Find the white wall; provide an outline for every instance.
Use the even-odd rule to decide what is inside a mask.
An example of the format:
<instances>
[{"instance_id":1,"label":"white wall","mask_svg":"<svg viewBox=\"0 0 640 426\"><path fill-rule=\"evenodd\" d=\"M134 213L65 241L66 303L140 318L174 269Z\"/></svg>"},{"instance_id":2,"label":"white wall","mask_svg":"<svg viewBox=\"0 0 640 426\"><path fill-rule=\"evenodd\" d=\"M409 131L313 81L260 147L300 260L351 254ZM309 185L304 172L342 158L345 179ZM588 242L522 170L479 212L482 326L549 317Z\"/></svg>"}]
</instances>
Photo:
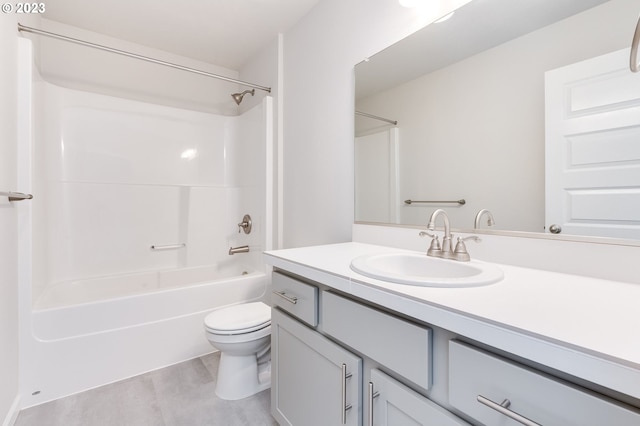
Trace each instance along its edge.
<instances>
[{"instance_id":1,"label":"white wall","mask_svg":"<svg viewBox=\"0 0 640 426\"><path fill-rule=\"evenodd\" d=\"M0 275L0 378L0 419L4 422L11 409L18 392L18 301L17 268L17 218L14 206L3 196L0 200L0 267L2 271ZM16 113L17 96L16 91L16 31L17 19L12 15L3 14L0 18L0 76L0 191L16 190L16 140L17 136Z\"/></svg>"},{"instance_id":2,"label":"white wall","mask_svg":"<svg viewBox=\"0 0 640 426\"><path fill-rule=\"evenodd\" d=\"M428 10L402 8L396 0L323 0L294 27L284 34L284 171L284 247L292 247L350 240L353 217L353 113L354 109L353 80L353 67L358 62L393 43L465 2L461 0L442 0L432 3Z\"/></svg>"},{"instance_id":3,"label":"white wall","mask_svg":"<svg viewBox=\"0 0 640 426\"><path fill-rule=\"evenodd\" d=\"M398 120L400 124L400 199L466 199L467 204L461 208L446 207L453 224L459 228L472 228L476 212L483 208L490 209L496 219L496 229L542 232L544 228L545 209L544 104L544 73L549 70L628 47L630 29L634 28L638 6L637 0L615 0L556 23L394 88L357 102L357 109ZM401 224L423 225L434 207L402 206ZM597 32L598 25L606 25L607 31Z\"/></svg>"},{"instance_id":4,"label":"white wall","mask_svg":"<svg viewBox=\"0 0 640 426\"><path fill-rule=\"evenodd\" d=\"M0 379L0 419L3 425L10 425L17 415L18 403L18 370L19 366L18 321L18 251L17 241L20 232L18 228L17 203L9 203L6 198L0 196ZM16 166L17 144L17 48L17 27L18 17L22 24L36 26L39 20L37 16L18 15L1 13L0 19L0 191L24 191L17 187L17 170Z\"/></svg>"}]
</instances>

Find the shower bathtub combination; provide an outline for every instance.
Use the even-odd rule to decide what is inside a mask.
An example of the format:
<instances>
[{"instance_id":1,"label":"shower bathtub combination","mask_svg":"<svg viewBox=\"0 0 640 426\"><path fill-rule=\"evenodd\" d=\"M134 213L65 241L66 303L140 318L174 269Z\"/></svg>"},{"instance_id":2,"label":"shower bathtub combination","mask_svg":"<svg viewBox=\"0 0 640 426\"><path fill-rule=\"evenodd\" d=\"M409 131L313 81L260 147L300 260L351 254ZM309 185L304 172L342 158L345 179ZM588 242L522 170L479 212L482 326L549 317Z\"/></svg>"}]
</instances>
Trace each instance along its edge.
<instances>
[{"instance_id":1,"label":"shower bathtub combination","mask_svg":"<svg viewBox=\"0 0 640 426\"><path fill-rule=\"evenodd\" d=\"M21 346L21 407L27 407L209 353L214 350L204 336L203 319L208 313L226 306L265 299L269 275L260 253L270 248L268 202L270 192L268 174L272 100L266 95L260 104L238 116L226 116L112 96L59 86L43 80L33 63L32 41L20 38L21 141L18 156L20 186L34 195L33 199L18 206L22 230L19 243ZM252 230L248 235L237 228L246 213L252 215ZM230 256L230 246L249 246L249 252Z\"/></svg>"}]
</instances>

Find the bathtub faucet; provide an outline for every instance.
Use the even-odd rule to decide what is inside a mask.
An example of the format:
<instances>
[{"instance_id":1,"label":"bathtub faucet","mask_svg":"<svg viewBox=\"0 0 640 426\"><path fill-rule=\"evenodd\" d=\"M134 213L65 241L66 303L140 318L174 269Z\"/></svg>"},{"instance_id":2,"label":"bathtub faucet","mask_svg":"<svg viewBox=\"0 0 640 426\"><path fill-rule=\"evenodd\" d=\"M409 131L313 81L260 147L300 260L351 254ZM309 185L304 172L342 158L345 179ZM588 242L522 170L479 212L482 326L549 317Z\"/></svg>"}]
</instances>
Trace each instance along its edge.
<instances>
[{"instance_id":1,"label":"bathtub faucet","mask_svg":"<svg viewBox=\"0 0 640 426\"><path fill-rule=\"evenodd\" d=\"M232 247L230 247L228 254L231 255L233 255L239 253L246 253L250 251L248 245L244 245L246 246Z\"/></svg>"}]
</instances>

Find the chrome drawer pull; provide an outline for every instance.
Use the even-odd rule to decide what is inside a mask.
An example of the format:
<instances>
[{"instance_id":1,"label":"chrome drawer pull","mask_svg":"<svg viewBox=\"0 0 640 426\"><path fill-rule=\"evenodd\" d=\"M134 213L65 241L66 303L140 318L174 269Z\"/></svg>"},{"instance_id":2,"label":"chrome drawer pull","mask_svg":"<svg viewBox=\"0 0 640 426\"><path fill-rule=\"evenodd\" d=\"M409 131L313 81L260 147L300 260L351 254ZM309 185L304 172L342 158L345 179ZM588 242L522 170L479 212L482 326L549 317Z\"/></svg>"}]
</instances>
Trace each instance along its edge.
<instances>
[{"instance_id":1,"label":"chrome drawer pull","mask_svg":"<svg viewBox=\"0 0 640 426\"><path fill-rule=\"evenodd\" d=\"M295 296L288 296L284 291L282 292L273 291L273 293L279 296L285 300L293 304L297 304L297 302L298 298Z\"/></svg>"},{"instance_id":2,"label":"chrome drawer pull","mask_svg":"<svg viewBox=\"0 0 640 426\"><path fill-rule=\"evenodd\" d=\"M373 413L373 399L379 396L379 392L374 392L374 386L372 382L369 382L368 387L368 398L369 402L368 415L368 426L372 426L374 425L373 418L374 414Z\"/></svg>"},{"instance_id":3,"label":"chrome drawer pull","mask_svg":"<svg viewBox=\"0 0 640 426\"><path fill-rule=\"evenodd\" d=\"M510 402L507 398L500 404L497 403L480 395L477 396L477 401L481 403L522 424L528 426L541 426L540 424L533 421L515 412L508 409Z\"/></svg>"},{"instance_id":4,"label":"chrome drawer pull","mask_svg":"<svg viewBox=\"0 0 640 426\"><path fill-rule=\"evenodd\" d=\"M348 367L343 362L342 367L342 405L341 409L342 415L342 425L346 424L347 418L346 420L347 411L351 409L352 405L347 403L346 399L347 397L347 379L352 378L352 373L347 373L346 368Z\"/></svg>"}]
</instances>

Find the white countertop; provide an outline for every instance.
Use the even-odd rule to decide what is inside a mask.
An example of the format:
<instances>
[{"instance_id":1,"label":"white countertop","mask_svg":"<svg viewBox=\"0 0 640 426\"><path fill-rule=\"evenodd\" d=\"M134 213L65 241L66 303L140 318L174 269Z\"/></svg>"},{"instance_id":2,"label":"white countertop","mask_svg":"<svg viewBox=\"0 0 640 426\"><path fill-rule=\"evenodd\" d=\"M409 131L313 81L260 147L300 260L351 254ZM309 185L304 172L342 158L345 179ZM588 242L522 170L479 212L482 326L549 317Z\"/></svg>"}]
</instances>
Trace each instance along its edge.
<instances>
[{"instance_id":1,"label":"white countertop","mask_svg":"<svg viewBox=\"0 0 640 426\"><path fill-rule=\"evenodd\" d=\"M366 277L351 270L350 263L353 258L367 254L410 251L380 246L353 242L266 252L268 263L360 298L533 361L640 399L640 285L537 270L500 264L505 276L501 282L485 286L462 288L433 288L391 283Z\"/></svg>"}]
</instances>

